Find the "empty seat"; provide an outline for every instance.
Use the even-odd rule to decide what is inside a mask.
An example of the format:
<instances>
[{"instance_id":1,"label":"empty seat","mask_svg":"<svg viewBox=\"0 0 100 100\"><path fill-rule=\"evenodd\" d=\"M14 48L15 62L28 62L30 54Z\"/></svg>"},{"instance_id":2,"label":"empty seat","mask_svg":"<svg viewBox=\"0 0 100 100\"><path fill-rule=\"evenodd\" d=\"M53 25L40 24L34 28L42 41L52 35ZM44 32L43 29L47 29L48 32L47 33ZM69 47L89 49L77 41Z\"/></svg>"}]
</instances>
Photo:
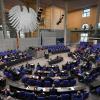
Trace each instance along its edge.
<instances>
[{"instance_id":1,"label":"empty seat","mask_svg":"<svg viewBox=\"0 0 100 100\"><path fill-rule=\"evenodd\" d=\"M70 95L68 94L63 94L60 96L61 100L70 100Z\"/></svg>"}]
</instances>

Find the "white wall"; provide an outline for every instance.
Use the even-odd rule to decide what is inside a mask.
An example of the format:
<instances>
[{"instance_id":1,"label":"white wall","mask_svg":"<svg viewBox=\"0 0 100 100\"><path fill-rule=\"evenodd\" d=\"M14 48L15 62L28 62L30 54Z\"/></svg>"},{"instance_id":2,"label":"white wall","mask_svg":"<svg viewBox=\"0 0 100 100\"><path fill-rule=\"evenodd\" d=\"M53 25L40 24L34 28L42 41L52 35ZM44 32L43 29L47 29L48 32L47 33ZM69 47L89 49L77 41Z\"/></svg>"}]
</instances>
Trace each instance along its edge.
<instances>
[{"instance_id":1,"label":"white wall","mask_svg":"<svg viewBox=\"0 0 100 100\"><path fill-rule=\"evenodd\" d=\"M19 49L21 50L25 50L27 48L31 46L34 47L38 47L39 45L38 41L39 43L38 38L23 38L25 39L20 39L20 45Z\"/></svg>"},{"instance_id":2,"label":"white wall","mask_svg":"<svg viewBox=\"0 0 100 100\"><path fill-rule=\"evenodd\" d=\"M56 45L56 38L63 38L64 36L64 31L62 30L41 30L40 34L42 35L43 45L42 43L43 47L45 45Z\"/></svg>"},{"instance_id":3,"label":"white wall","mask_svg":"<svg viewBox=\"0 0 100 100\"><path fill-rule=\"evenodd\" d=\"M64 31L62 30L41 30L41 33L43 37L53 37L60 38L58 37L63 38L64 36Z\"/></svg>"},{"instance_id":4,"label":"white wall","mask_svg":"<svg viewBox=\"0 0 100 100\"><path fill-rule=\"evenodd\" d=\"M16 39L0 39L0 51L3 51L9 49L16 49Z\"/></svg>"},{"instance_id":5,"label":"white wall","mask_svg":"<svg viewBox=\"0 0 100 100\"><path fill-rule=\"evenodd\" d=\"M42 46L43 44L43 46L52 45L56 45L56 37L44 37L43 42Z\"/></svg>"},{"instance_id":6,"label":"white wall","mask_svg":"<svg viewBox=\"0 0 100 100\"><path fill-rule=\"evenodd\" d=\"M19 39L20 47L19 48L20 50L24 50L29 47L31 46L38 47L38 38L27 38L23 39ZM16 39L14 38L10 38L12 39L0 39L0 51L3 51L9 49L16 49Z\"/></svg>"},{"instance_id":7,"label":"white wall","mask_svg":"<svg viewBox=\"0 0 100 100\"><path fill-rule=\"evenodd\" d=\"M45 30L41 30L42 38L43 42L42 40L43 45L56 45L56 38L62 37L61 38L65 35L64 34L63 30L57 30L53 31L55 30L51 31ZM35 47L39 47L41 42L40 43L41 39L41 35L40 36L40 38L36 37L37 38L20 38L19 41L20 45L19 48L20 50L24 50L29 47L31 46ZM0 51L3 51L9 49L16 49L16 39L15 38L5 39L1 39L0 37Z\"/></svg>"}]
</instances>

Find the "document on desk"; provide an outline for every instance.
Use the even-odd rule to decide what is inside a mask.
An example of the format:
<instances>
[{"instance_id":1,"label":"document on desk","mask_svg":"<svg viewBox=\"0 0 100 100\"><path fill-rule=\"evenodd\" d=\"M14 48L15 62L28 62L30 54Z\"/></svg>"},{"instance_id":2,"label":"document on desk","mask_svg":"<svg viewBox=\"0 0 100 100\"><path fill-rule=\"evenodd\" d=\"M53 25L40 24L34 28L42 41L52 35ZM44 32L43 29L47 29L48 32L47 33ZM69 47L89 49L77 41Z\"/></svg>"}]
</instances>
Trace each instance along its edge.
<instances>
[{"instance_id":1,"label":"document on desk","mask_svg":"<svg viewBox=\"0 0 100 100\"><path fill-rule=\"evenodd\" d=\"M71 90L75 90L74 87L70 87Z\"/></svg>"},{"instance_id":2,"label":"document on desk","mask_svg":"<svg viewBox=\"0 0 100 100\"><path fill-rule=\"evenodd\" d=\"M26 87L27 91L30 87L28 86Z\"/></svg>"}]
</instances>

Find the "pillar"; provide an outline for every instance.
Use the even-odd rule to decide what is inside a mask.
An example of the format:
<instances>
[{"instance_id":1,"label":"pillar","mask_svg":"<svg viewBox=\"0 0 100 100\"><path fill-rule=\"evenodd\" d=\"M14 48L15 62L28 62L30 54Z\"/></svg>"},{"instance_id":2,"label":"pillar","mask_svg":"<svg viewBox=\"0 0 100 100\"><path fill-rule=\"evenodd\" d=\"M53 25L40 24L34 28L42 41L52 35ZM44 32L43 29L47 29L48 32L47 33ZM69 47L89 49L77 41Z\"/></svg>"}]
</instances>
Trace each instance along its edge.
<instances>
[{"instance_id":1,"label":"pillar","mask_svg":"<svg viewBox=\"0 0 100 100\"><path fill-rule=\"evenodd\" d=\"M64 19L64 45L66 46L68 41L68 37L67 26L67 20L68 8L67 1L65 1L65 5L64 16L65 16Z\"/></svg>"},{"instance_id":2,"label":"pillar","mask_svg":"<svg viewBox=\"0 0 100 100\"><path fill-rule=\"evenodd\" d=\"M7 34L6 22L5 13L4 0L0 0L0 5L1 3L0 7L1 5L1 12L2 20L3 32L4 38L6 38Z\"/></svg>"},{"instance_id":3,"label":"pillar","mask_svg":"<svg viewBox=\"0 0 100 100\"><path fill-rule=\"evenodd\" d=\"M96 20L95 31L95 35L97 32L98 26L100 13L100 0L99 1L97 7L97 11Z\"/></svg>"},{"instance_id":4,"label":"pillar","mask_svg":"<svg viewBox=\"0 0 100 100\"><path fill-rule=\"evenodd\" d=\"M41 38L40 29L39 22L37 28L38 40L38 45L41 46ZM36 3L36 8L37 16L38 16L39 4L39 0L37 0Z\"/></svg>"}]
</instances>

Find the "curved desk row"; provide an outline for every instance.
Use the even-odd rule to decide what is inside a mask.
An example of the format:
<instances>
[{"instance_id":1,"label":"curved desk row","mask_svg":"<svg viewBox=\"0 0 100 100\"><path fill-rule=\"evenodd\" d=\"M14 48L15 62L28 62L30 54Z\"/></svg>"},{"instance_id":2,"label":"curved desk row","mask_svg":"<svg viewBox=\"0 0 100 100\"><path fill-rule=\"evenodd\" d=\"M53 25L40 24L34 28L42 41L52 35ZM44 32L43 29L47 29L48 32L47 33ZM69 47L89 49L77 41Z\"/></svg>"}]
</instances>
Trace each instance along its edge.
<instances>
[{"instance_id":1,"label":"curved desk row","mask_svg":"<svg viewBox=\"0 0 100 100\"><path fill-rule=\"evenodd\" d=\"M52 59L48 61L49 65L60 63L62 60L63 62L63 57L57 57L54 59Z\"/></svg>"},{"instance_id":2,"label":"curved desk row","mask_svg":"<svg viewBox=\"0 0 100 100\"><path fill-rule=\"evenodd\" d=\"M33 74L37 75L46 76L49 74L50 74L51 71L46 71L38 70ZM68 71L59 71L59 73L55 71L52 72L55 74L60 74L58 75L63 74L68 74Z\"/></svg>"},{"instance_id":3,"label":"curved desk row","mask_svg":"<svg viewBox=\"0 0 100 100\"><path fill-rule=\"evenodd\" d=\"M29 86L25 87L22 83L22 85L18 84L20 85L16 84L10 84L10 88L11 92L19 91L23 91L34 92L40 92L42 90L44 91L42 92L49 93L52 88L53 87L41 87ZM74 86L72 87L58 87L56 88L55 86L55 90L56 89L58 93L66 92L70 92L83 91L85 90L85 87L79 86Z\"/></svg>"},{"instance_id":4,"label":"curved desk row","mask_svg":"<svg viewBox=\"0 0 100 100\"><path fill-rule=\"evenodd\" d=\"M32 58L30 57L25 57L21 58L10 60L7 62L1 63L0 65L0 69L2 69L6 66L12 66L17 64L20 63L30 60L32 60Z\"/></svg>"},{"instance_id":5,"label":"curved desk row","mask_svg":"<svg viewBox=\"0 0 100 100\"><path fill-rule=\"evenodd\" d=\"M70 76L66 77L54 76L56 77L48 77L54 80L68 80L73 79L75 78ZM36 80L40 78L38 77L40 76L30 75L25 76L31 79L36 79ZM41 77L42 81L43 80L47 77Z\"/></svg>"}]
</instances>

